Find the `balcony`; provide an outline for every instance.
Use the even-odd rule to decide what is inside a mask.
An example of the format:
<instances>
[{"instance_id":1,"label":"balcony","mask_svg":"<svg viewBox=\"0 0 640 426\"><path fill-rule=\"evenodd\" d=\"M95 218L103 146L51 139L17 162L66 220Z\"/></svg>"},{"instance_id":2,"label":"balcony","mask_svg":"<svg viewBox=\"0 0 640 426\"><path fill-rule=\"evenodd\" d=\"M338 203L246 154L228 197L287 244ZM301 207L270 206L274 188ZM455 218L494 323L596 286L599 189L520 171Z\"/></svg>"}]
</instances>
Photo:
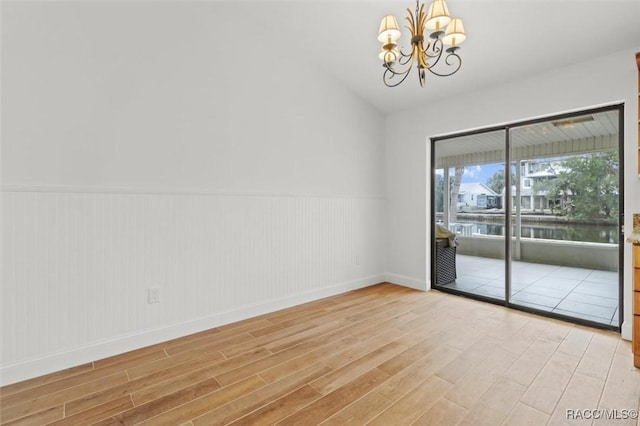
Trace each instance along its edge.
<instances>
[{"instance_id":1,"label":"balcony","mask_svg":"<svg viewBox=\"0 0 640 426\"><path fill-rule=\"evenodd\" d=\"M515 304L617 327L618 323L618 273L613 271L527 262L523 261L511 261L512 276L511 283L512 291L511 302ZM496 299L504 300L505 292L505 260L461 254L459 250L457 257L457 280L442 287L449 288Z\"/></svg>"}]
</instances>

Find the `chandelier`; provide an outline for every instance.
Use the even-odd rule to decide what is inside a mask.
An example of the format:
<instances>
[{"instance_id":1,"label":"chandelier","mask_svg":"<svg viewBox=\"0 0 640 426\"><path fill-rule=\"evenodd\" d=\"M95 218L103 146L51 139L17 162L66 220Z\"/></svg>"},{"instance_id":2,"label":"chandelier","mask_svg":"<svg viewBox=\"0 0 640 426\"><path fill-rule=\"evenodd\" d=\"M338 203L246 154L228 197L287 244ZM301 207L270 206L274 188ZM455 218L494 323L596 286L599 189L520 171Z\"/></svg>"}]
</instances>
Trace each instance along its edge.
<instances>
[{"instance_id":1,"label":"chandelier","mask_svg":"<svg viewBox=\"0 0 640 426\"><path fill-rule=\"evenodd\" d=\"M382 49L379 55L385 69L383 75L384 84L389 87L396 87L405 80L411 71L415 62L417 68L420 85L425 87L427 70L437 76L444 77L452 75L460 69L462 61L458 54L459 46L466 38L461 18L451 18L445 0L432 0L427 12L424 11L424 4L416 0L416 9L414 15L407 7L407 27L411 33L411 49L407 54L395 44L401 35L396 19L393 15L388 15L383 18L379 30L378 39L382 44ZM429 40L425 40L424 33L425 29L433 30L429 36Z\"/></svg>"}]
</instances>

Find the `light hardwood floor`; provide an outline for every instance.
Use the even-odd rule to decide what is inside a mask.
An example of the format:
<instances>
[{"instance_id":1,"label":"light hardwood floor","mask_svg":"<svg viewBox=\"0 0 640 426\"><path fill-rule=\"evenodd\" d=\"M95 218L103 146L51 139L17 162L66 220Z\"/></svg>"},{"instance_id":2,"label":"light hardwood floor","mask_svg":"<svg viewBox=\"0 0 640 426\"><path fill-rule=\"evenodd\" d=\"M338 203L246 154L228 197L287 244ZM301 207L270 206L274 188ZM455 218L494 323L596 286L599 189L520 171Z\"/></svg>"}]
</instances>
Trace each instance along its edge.
<instances>
[{"instance_id":1,"label":"light hardwood floor","mask_svg":"<svg viewBox=\"0 0 640 426\"><path fill-rule=\"evenodd\" d=\"M58 424L63 425L102 424L212 425L216 424L355 425L365 424L386 425L481 425L592 424L592 420L566 422L566 409L639 409L640 400L640 370L633 369L630 344L620 339L618 335L535 316L434 291L424 293L389 284L379 285L272 313L0 388L1 424ZM636 424L635 419L610 421L614 425ZM609 412L623 418L625 412Z\"/></svg>"}]
</instances>

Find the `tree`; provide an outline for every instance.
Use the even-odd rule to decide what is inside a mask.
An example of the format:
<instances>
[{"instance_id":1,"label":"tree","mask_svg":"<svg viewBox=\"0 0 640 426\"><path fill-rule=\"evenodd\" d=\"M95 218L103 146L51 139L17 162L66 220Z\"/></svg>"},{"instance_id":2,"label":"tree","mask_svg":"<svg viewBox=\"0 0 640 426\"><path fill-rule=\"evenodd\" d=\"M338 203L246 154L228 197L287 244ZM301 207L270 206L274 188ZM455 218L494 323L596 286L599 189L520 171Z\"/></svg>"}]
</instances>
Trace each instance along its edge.
<instances>
[{"instance_id":1,"label":"tree","mask_svg":"<svg viewBox=\"0 0 640 426\"><path fill-rule=\"evenodd\" d=\"M616 151L596 153L588 155L571 157L563 161L561 170L556 174L556 178L549 181L546 198L551 199L560 199L561 203L560 214L577 219L605 219L612 218L618 213L619 179L619 166L618 155Z\"/></svg>"},{"instance_id":2,"label":"tree","mask_svg":"<svg viewBox=\"0 0 640 426\"><path fill-rule=\"evenodd\" d=\"M444 186L444 176L437 174L435 176L435 212L443 212Z\"/></svg>"},{"instance_id":3,"label":"tree","mask_svg":"<svg viewBox=\"0 0 640 426\"><path fill-rule=\"evenodd\" d=\"M454 224L457 220L457 203L459 191L461 183L462 176L465 170L463 166L457 166L455 169L455 173L451 190L449 204L449 222Z\"/></svg>"},{"instance_id":4,"label":"tree","mask_svg":"<svg viewBox=\"0 0 640 426\"><path fill-rule=\"evenodd\" d=\"M550 179L551 178L544 178L535 180L531 188L532 193L536 196L541 196L548 201L552 201L551 206L551 212L554 212L555 205L555 201L558 197L551 183L555 179L557 179L557 174L554 173L554 177ZM531 206L534 213L536 209L535 200L532 206ZM543 212L544 210L544 206L540 206Z\"/></svg>"},{"instance_id":5,"label":"tree","mask_svg":"<svg viewBox=\"0 0 640 426\"><path fill-rule=\"evenodd\" d=\"M436 173L435 178L435 202L436 212L443 212L444 202L444 189L445 191L444 182L444 176ZM454 177L449 175L449 193L451 193Z\"/></svg>"},{"instance_id":6,"label":"tree","mask_svg":"<svg viewBox=\"0 0 640 426\"><path fill-rule=\"evenodd\" d=\"M487 179L487 184L496 194L501 194L505 186L505 175L504 168L501 168L495 172L492 176Z\"/></svg>"},{"instance_id":7,"label":"tree","mask_svg":"<svg viewBox=\"0 0 640 426\"><path fill-rule=\"evenodd\" d=\"M551 212L554 213L555 206L557 199L565 199L569 192L567 183L560 184L556 188L555 184L559 184L563 178L559 176L560 169L559 171L556 164L550 161L543 170L551 175L549 177L545 177L534 180L531 190L534 196L541 196L548 201L552 201L551 206ZM536 211L535 201L532 207L533 211ZM544 211L544 206L541 206L542 211ZM563 201L560 205L564 205Z\"/></svg>"},{"instance_id":8,"label":"tree","mask_svg":"<svg viewBox=\"0 0 640 426\"><path fill-rule=\"evenodd\" d=\"M495 172L492 176L487 179L487 184L496 194L501 194L505 186L505 171L504 166ZM511 183L514 184L515 182L515 177L513 169L511 171Z\"/></svg>"},{"instance_id":9,"label":"tree","mask_svg":"<svg viewBox=\"0 0 640 426\"><path fill-rule=\"evenodd\" d=\"M572 157L562 162L567 170L559 174L566 180L565 184L571 192L570 201L567 212L569 216L582 219L611 218L618 214L619 178L619 163L617 151L599 153L577 157Z\"/></svg>"}]
</instances>

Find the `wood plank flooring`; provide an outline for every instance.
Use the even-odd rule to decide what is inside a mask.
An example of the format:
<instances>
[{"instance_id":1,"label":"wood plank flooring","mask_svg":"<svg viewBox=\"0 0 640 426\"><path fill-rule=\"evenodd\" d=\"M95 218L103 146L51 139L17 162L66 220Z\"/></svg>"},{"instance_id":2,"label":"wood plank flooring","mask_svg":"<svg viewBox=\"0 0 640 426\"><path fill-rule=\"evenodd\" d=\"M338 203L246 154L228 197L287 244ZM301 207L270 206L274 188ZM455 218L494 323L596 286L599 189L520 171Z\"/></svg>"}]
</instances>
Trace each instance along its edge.
<instances>
[{"instance_id":1,"label":"wood plank flooring","mask_svg":"<svg viewBox=\"0 0 640 426\"><path fill-rule=\"evenodd\" d=\"M0 388L0 422L4 425L58 425L111 424L185 425L346 425L456 425L533 425L577 423L567 421L567 409L640 409L640 370L633 368L630 344L614 333L586 328L433 291L425 293L385 283L217 328ZM617 419L612 425L636 424L636 419ZM588 419L578 423L608 424Z\"/></svg>"}]
</instances>

